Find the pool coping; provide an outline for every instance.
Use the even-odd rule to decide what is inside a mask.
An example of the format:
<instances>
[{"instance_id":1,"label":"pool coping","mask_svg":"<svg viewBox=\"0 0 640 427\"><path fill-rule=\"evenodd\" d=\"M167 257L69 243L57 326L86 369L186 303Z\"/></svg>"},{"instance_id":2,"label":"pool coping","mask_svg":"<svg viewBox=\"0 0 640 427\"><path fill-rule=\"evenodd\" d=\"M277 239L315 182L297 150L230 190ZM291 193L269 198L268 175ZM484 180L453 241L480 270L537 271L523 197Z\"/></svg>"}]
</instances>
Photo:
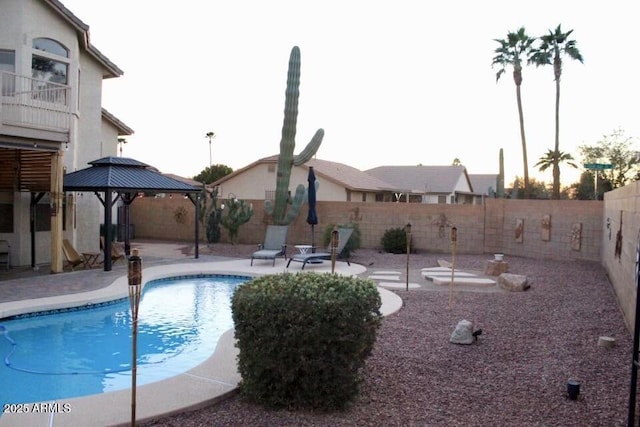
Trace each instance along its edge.
<instances>
[{"instance_id":1,"label":"pool coping","mask_svg":"<svg viewBox=\"0 0 640 427\"><path fill-rule=\"evenodd\" d=\"M188 371L166 379L136 387L136 421L141 422L206 406L223 398L236 391L241 377L237 371L236 359L238 354L232 328L221 335L214 353L207 359ZM131 389L117 391L67 399L29 404L22 409L29 409L29 413L5 413L0 416L0 426L62 426L95 425L107 426L116 425L129 425L132 417ZM128 282L126 276L121 276L104 288L88 292L39 299L0 303L0 318L26 313L95 304L128 297ZM172 264L143 268L143 286L151 281L175 276L215 274L252 277L286 271L298 272L293 268L286 269L282 261L274 267L263 265L246 266L246 260L235 260L200 263ZM381 313L386 316L400 309L403 301L395 293L378 287L382 301ZM336 273L348 275L360 274L367 270L362 265L337 262ZM312 271L324 272L325 268L321 267Z\"/></svg>"}]
</instances>

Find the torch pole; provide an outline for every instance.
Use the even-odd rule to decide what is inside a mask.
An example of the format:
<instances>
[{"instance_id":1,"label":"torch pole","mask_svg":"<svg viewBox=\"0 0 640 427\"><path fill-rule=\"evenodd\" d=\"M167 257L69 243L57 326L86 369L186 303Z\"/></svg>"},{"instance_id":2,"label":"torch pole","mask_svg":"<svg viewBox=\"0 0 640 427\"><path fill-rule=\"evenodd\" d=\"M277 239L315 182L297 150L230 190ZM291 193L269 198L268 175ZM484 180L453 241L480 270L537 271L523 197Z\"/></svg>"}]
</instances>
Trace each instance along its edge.
<instances>
[{"instance_id":1,"label":"torch pole","mask_svg":"<svg viewBox=\"0 0 640 427\"><path fill-rule=\"evenodd\" d=\"M452 308L453 294L454 279L455 269L455 262L457 242L457 228L453 227L451 231L451 244L452 252L451 275L450 289L449 302L449 308Z\"/></svg>"},{"instance_id":2,"label":"torch pole","mask_svg":"<svg viewBox=\"0 0 640 427\"><path fill-rule=\"evenodd\" d=\"M137 360L137 339L138 313L141 295L142 279L142 259L139 257L137 248L131 251L132 254L129 259L128 268L129 297L131 310L132 322L132 377L131 412L131 426L135 427L136 414Z\"/></svg>"},{"instance_id":3,"label":"torch pole","mask_svg":"<svg viewBox=\"0 0 640 427\"><path fill-rule=\"evenodd\" d=\"M406 291L410 290L409 289L409 265L410 261L411 241L411 225L412 224L408 223L405 227L406 235L406 251L407 255L406 266Z\"/></svg>"},{"instance_id":4,"label":"torch pole","mask_svg":"<svg viewBox=\"0 0 640 427\"><path fill-rule=\"evenodd\" d=\"M334 227L331 233L331 273L333 274L335 271L336 258L338 254L337 253L337 248L339 245L339 232L337 226L334 226Z\"/></svg>"}]
</instances>

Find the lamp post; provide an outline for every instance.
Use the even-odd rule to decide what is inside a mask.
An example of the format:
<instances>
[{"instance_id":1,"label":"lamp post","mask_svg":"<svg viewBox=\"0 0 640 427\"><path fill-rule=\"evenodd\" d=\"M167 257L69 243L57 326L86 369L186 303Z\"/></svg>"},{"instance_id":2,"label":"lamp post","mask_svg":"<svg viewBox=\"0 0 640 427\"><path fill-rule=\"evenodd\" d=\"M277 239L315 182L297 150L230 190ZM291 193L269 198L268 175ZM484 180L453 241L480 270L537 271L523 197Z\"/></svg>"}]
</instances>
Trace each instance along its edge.
<instances>
[{"instance_id":1,"label":"lamp post","mask_svg":"<svg viewBox=\"0 0 640 427\"><path fill-rule=\"evenodd\" d=\"M406 235L406 250L407 254L406 267L406 291L410 290L409 289L409 263L410 259L411 243L411 227L412 227L410 223L407 223L405 227Z\"/></svg>"},{"instance_id":2,"label":"lamp post","mask_svg":"<svg viewBox=\"0 0 640 427\"><path fill-rule=\"evenodd\" d=\"M205 137L209 139L209 152L210 162L209 166L211 169L212 164L211 147L213 137L214 139L215 137L215 133L211 131L206 133Z\"/></svg>"},{"instance_id":3,"label":"lamp post","mask_svg":"<svg viewBox=\"0 0 640 427\"><path fill-rule=\"evenodd\" d=\"M135 427L136 413L136 388L137 366L137 332L138 312L141 294L142 272L142 260L138 253L138 249L132 249L132 254L129 259L128 268L129 299L130 303L132 320L132 374L131 409L131 426Z\"/></svg>"}]
</instances>

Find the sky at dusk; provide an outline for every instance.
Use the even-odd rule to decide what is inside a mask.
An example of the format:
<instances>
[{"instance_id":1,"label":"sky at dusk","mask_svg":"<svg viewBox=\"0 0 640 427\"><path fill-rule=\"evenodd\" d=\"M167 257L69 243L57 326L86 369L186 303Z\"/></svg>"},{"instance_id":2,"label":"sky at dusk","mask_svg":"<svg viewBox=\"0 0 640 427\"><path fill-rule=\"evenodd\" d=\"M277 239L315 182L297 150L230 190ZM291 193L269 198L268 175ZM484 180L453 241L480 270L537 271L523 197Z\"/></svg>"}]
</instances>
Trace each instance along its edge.
<instances>
[{"instance_id":1,"label":"sky at dusk","mask_svg":"<svg viewBox=\"0 0 640 427\"><path fill-rule=\"evenodd\" d=\"M165 172L191 177L209 166L209 130L216 134L211 147L212 161L237 169L279 151L289 53L294 44L300 47L302 58L299 112L295 153L301 152L318 128L326 130L317 158L344 163L362 170L385 165L448 165L457 157L471 174L497 173L499 150L504 149L507 183L523 173L515 87L510 69L496 84L496 68L490 67L498 39L524 25L529 35L540 36L561 24L564 31L571 30L584 59L584 64L565 58L561 84L560 149L579 159L578 145L592 145L618 128L630 137L640 137L640 97L637 19L640 14L640 2L628 0L597 2L543 0L533 3L489 0L484 2L465 0L455 2L393 1L242 1L62 0L63 4L90 27L91 42L124 72L124 76L103 83L103 106L135 131L123 149L123 155L143 161ZM525 67L522 92L530 176L550 182L552 173L539 174L533 165L554 143L554 113L555 91L552 67ZM580 172L563 167L563 185L576 181Z\"/></svg>"}]
</instances>

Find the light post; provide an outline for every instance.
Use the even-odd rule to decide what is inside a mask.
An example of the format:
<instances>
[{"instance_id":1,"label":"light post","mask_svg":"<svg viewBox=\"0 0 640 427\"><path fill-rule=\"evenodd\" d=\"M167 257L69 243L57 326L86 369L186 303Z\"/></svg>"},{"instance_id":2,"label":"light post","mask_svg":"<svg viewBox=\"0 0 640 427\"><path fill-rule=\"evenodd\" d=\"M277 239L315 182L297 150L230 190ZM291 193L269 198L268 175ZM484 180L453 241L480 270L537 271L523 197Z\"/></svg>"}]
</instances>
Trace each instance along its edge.
<instances>
[{"instance_id":1,"label":"light post","mask_svg":"<svg viewBox=\"0 0 640 427\"><path fill-rule=\"evenodd\" d=\"M205 137L209 139L209 152L210 162L209 166L211 169L212 164L212 160L211 149L212 139L216 136L214 132L210 131L211 132L206 133Z\"/></svg>"},{"instance_id":2,"label":"light post","mask_svg":"<svg viewBox=\"0 0 640 427\"><path fill-rule=\"evenodd\" d=\"M410 223L407 223L405 227L406 235L406 250L407 254L406 269L406 291L410 290L409 289L409 263L410 259L411 243L411 227L412 227Z\"/></svg>"},{"instance_id":3,"label":"light post","mask_svg":"<svg viewBox=\"0 0 640 427\"><path fill-rule=\"evenodd\" d=\"M137 332L138 312L141 294L142 272L142 260L138 253L138 249L132 249L132 254L129 259L128 270L129 298L131 310L132 322L132 378L131 411L131 426L135 427L136 413L136 393L137 361Z\"/></svg>"}]
</instances>

